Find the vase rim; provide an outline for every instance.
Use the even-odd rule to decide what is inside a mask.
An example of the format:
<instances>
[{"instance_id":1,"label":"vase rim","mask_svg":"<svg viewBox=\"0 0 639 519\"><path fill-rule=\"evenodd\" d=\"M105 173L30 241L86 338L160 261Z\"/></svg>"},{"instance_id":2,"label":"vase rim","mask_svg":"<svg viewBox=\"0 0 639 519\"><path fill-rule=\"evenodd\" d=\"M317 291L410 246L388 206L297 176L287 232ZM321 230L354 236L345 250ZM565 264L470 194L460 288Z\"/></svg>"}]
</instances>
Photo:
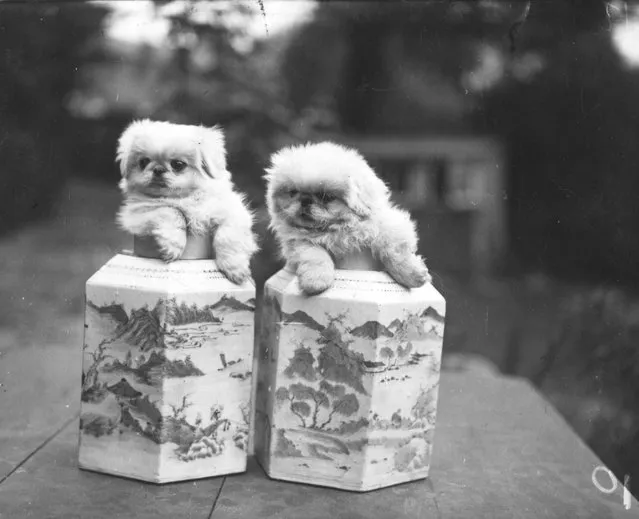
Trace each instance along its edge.
<instances>
[{"instance_id":1,"label":"vase rim","mask_svg":"<svg viewBox=\"0 0 639 519\"><path fill-rule=\"evenodd\" d=\"M335 280L338 281L372 281L377 283L398 284L385 270L373 270L355 269L351 268L345 269L335 268ZM288 263L281 269L293 275L297 275L295 271Z\"/></svg>"}]
</instances>

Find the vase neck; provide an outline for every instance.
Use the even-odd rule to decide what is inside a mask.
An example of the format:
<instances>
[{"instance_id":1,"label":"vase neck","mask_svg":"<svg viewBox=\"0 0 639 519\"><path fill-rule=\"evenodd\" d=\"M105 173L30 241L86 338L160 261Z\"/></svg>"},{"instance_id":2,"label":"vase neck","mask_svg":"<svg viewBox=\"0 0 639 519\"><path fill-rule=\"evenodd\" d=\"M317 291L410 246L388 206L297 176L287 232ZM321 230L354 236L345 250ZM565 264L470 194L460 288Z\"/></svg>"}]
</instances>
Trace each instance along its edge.
<instances>
[{"instance_id":1,"label":"vase neck","mask_svg":"<svg viewBox=\"0 0 639 519\"><path fill-rule=\"evenodd\" d=\"M213 259L213 254L212 241L209 235L189 235L187 237L187 242L183 253L180 260ZM155 239L151 236L134 236L133 252L135 256L156 259L161 259L160 252Z\"/></svg>"},{"instance_id":2,"label":"vase neck","mask_svg":"<svg viewBox=\"0 0 639 519\"><path fill-rule=\"evenodd\" d=\"M351 270L374 271L383 271L384 269L380 261L374 257L370 249L364 249L359 251L341 256L334 256L335 268L342 270Z\"/></svg>"}]
</instances>

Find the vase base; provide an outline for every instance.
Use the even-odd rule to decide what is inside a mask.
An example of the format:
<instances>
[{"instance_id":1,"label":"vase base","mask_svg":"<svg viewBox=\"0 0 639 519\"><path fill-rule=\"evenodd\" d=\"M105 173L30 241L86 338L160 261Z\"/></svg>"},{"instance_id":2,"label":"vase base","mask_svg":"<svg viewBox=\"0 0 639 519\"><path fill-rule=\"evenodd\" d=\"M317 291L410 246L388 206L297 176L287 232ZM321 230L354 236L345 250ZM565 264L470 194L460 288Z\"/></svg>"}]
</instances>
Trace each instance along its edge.
<instances>
[{"instance_id":1,"label":"vase base","mask_svg":"<svg viewBox=\"0 0 639 519\"><path fill-rule=\"evenodd\" d=\"M408 483L422 481L428 478L429 473L428 469L413 473L397 474L389 474L388 477L369 482L363 481L357 481L349 482L342 479L338 480L331 478L323 477L315 472L312 474L297 473L299 474L282 473L274 470L268 471L260 462L260 465L265 473L270 479L320 487L337 489L352 492L363 493Z\"/></svg>"},{"instance_id":2,"label":"vase base","mask_svg":"<svg viewBox=\"0 0 639 519\"><path fill-rule=\"evenodd\" d=\"M216 474L197 474L199 475L186 474L176 477L171 477L155 475L151 475L147 476L128 472L109 469L102 467L93 466L80 463L78 467L84 471L114 476L126 479L161 485L187 481L212 478L223 477L228 475L239 474L246 472L246 463L243 468L238 468L235 470L226 470Z\"/></svg>"}]
</instances>

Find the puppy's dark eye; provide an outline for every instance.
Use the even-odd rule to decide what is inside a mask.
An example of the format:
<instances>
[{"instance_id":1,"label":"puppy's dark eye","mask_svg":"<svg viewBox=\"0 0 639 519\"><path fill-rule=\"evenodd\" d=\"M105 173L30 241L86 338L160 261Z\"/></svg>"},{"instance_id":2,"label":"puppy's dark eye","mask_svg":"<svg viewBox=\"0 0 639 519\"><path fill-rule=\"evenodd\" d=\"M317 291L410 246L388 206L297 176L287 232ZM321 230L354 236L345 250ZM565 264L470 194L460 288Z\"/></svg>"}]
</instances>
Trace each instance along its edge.
<instances>
[{"instance_id":1,"label":"puppy's dark eye","mask_svg":"<svg viewBox=\"0 0 639 519\"><path fill-rule=\"evenodd\" d=\"M288 191L290 192L288 192L291 197L296 196L299 192L298 190L292 189L290 190Z\"/></svg>"},{"instance_id":2,"label":"puppy's dark eye","mask_svg":"<svg viewBox=\"0 0 639 519\"><path fill-rule=\"evenodd\" d=\"M337 198L334 194L328 193L324 193L322 196L322 201L325 203L329 203L337 199Z\"/></svg>"},{"instance_id":3,"label":"puppy's dark eye","mask_svg":"<svg viewBox=\"0 0 639 519\"><path fill-rule=\"evenodd\" d=\"M139 158L138 165L140 169L145 169L148 164L150 163L150 159L146 157L144 157L140 159Z\"/></svg>"},{"instance_id":4,"label":"puppy's dark eye","mask_svg":"<svg viewBox=\"0 0 639 519\"><path fill-rule=\"evenodd\" d=\"M185 169L187 165L186 163L180 160L175 159L170 161L170 163L171 167L174 171L179 172Z\"/></svg>"}]
</instances>

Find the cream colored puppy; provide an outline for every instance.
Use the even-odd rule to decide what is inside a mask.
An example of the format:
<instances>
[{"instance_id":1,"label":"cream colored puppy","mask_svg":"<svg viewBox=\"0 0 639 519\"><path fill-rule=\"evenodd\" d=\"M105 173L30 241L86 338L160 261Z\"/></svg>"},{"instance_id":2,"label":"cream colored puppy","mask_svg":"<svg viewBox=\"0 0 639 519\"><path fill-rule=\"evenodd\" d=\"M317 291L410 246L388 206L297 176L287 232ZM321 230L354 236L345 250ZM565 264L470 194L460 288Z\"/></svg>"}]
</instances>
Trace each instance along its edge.
<instances>
[{"instance_id":1,"label":"cream colored puppy","mask_svg":"<svg viewBox=\"0 0 639 519\"><path fill-rule=\"evenodd\" d=\"M416 254L417 240L415 227L408 213L391 204L389 190L357 151L334 143L324 142L286 148L274 154L265 177L267 182L267 202L272 228L280 244L283 257L296 272L302 291L309 295L321 293L332 286L334 280L335 260L361 250L370 250L375 258L381 261L386 271L399 283L410 288L418 287L431 280L429 272L421 257Z\"/></svg>"},{"instance_id":2,"label":"cream colored puppy","mask_svg":"<svg viewBox=\"0 0 639 519\"><path fill-rule=\"evenodd\" d=\"M125 198L116 219L123 229L134 235L154 236L165 262L180 259L186 245L187 233L197 235L211 233L217 267L234 283L241 283L250 277L249 259L257 250L256 240L252 232L253 216L245 204L243 196L235 191L227 168L224 135L220 129L147 120L132 122L120 137L117 153L123 180L118 184Z\"/></svg>"}]
</instances>

